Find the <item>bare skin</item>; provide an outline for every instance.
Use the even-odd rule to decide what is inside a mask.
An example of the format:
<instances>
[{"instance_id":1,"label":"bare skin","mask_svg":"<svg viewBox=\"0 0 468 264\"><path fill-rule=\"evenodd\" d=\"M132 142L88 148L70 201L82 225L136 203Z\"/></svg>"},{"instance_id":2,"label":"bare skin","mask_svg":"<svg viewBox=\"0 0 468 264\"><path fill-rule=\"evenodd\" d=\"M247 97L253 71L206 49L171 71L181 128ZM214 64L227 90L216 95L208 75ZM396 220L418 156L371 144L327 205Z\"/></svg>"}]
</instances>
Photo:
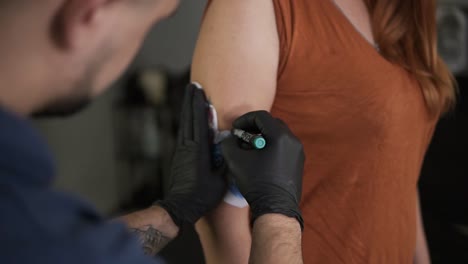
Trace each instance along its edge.
<instances>
[{"instance_id":1,"label":"bare skin","mask_svg":"<svg viewBox=\"0 0 468 264\"><path fill-rule=\"evenodd\" d=\"M154 206L147 209L124 216L119 219L124 222L129 226L130 231L138 236L143 250L147 255L154 256L175 238L179 232L179 228L174 223L168 213L163 208L156 206Z\"/></svg>"}]
</instances>

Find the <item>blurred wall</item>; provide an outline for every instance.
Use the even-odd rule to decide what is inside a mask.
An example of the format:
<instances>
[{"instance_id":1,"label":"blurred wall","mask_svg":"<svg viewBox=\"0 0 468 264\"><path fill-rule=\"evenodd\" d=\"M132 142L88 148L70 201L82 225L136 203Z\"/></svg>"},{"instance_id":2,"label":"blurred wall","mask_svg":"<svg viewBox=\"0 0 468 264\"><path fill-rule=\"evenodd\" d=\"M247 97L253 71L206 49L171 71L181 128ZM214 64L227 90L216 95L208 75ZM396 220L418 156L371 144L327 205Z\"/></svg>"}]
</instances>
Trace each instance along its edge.
<instances>
[{"instance_id":1,"label":"blurred wall","mask_svg":"<svg viewBox=\"0 0 468 264\"><path fill-rule=\"evenodd\" d=\"M117 192L117 165L115 157L115 142L112 124L112 105L119 91L119 82L113 89L100 98L84 112L67 120L41 120L36 122L38 128L43 134L54 152L58 166L57 188L80 194L92 202L101 212L108 213L118 204L119 200ZM199 27L199 22L203 13L203 9L206 1L182 1L179 10L172 18L157 25L151 32L132 66L136 68L148 66L164 66L173 71L182 71L189 66Z\"/></svg>"},{"instance_id":2,"label":"blurred wall","mask_svg":"<svg viewBox=\"0 0 468 264\"><path fill-rule=\"evenodd\" d=\"M206 0L197 0L195 1L181 1L180 7L174 17L159 24L154 28L148 37L135 61L135 65L139 67L144 66L155 66L162 65L174 71L183 71L190 65L192 56L200 25L201 20L206 2Z\"/></svg>"}]
</instances>

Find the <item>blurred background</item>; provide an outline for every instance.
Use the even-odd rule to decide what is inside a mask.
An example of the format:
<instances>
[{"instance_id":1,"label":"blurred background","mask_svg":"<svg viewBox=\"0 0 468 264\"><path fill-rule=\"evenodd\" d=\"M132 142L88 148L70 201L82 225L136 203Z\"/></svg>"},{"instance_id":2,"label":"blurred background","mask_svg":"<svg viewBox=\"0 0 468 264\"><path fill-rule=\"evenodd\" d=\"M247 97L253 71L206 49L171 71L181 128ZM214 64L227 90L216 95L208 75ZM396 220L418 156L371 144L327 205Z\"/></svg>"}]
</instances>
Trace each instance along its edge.
<instances>
[{"instance_id":1,"label":"blurred background","mask_svg":"<svg viewBox=\"0 0 468 264\"><path fill-rule=\"evenodd\" d=\"M59 172L57 187L85 197L95 205L99 211L106 215L113 216L147 206L163 195L177 125L182 91L189 80L189 68L206 0L182 1L176 16L156 26L152 31L130 69L105 96L100 98L84 112L68 120L42 120L35 123L46 137L57 159ZM459 82L461 93L460 103L455 111L440 122L425 162L420 183L421 200L427 234L434 263L468 263L468 63L468 0L440 0L438 17L440 51L456 75ZM162 253L161 263L203 263L203 258L197 236L193 230L188 226L180 237Z\"/></svg>"}]
</instances>

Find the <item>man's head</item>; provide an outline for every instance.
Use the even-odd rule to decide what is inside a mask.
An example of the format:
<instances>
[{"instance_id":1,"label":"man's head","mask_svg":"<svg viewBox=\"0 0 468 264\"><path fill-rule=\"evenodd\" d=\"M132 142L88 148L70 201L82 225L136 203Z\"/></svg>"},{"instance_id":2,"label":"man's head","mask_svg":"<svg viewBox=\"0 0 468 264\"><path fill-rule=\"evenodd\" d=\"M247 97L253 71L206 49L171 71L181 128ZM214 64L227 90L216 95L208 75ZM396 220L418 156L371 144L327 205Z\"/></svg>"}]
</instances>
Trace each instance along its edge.
<instances>
[{"instance_id":1,"label":"man's head","mask_svg":"<svg viewBox=\"0 0 468 264\"><path fill-rule=\"evenodd\" d=\"M21 0L0 0L0 58L0 105L22 114L29 114L39 111L45 111L51 113L65 113L75 110L105 90L123 71L127 67L143 41L147 32L155 23L171 14L178 4L179 0L43 0L39 1Z\"/></svg>"}]
</instances>

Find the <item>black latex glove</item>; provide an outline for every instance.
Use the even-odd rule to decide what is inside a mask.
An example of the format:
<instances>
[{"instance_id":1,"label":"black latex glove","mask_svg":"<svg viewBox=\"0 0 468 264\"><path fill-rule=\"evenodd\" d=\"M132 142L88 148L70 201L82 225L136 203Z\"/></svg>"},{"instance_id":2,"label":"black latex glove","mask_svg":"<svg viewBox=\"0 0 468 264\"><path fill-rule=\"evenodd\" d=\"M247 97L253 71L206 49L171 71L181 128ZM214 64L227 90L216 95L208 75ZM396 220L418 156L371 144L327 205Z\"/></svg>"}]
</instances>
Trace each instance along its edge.
<instances>
[{"instance_id":1,"label":"black latex glove","mask_svg":"<svg viewBox=\"0 0 468 264\"><path fill-rule=\"evenodd\" d=\"M165 199L156 203L165 209L171 216L175 224L182 228L184 223L193 224L217 205L221 200L226 190L226 181L224 178L222 169L214 169L211 160L211 149L210 134L208 124L208 108L206 98L204 92L191 84L187 89L185 96L181 117L180 127L176 149L172 164L170 182L170 188Z\"/></svg>"},{"instance_id":2,"label":"black latex glove","mask_svg":"<svg viewBox=\"0 0 468 264\"><path fill-rule=\"evenodd\" d=\"M302 144L282 121L274 118L267 111L259 111L246 114L235 121L232 127L253 133L261 133L267 142L266 148L260 150L249 148L241 141L233 136L223 141L222 146L223 155L233 178L237 186L251 207L252 222L263 214L276 213L296 218L303 229L303 221L299 207L302 185L302 180L305 157Z\"/></svg>"}]
</instances>

